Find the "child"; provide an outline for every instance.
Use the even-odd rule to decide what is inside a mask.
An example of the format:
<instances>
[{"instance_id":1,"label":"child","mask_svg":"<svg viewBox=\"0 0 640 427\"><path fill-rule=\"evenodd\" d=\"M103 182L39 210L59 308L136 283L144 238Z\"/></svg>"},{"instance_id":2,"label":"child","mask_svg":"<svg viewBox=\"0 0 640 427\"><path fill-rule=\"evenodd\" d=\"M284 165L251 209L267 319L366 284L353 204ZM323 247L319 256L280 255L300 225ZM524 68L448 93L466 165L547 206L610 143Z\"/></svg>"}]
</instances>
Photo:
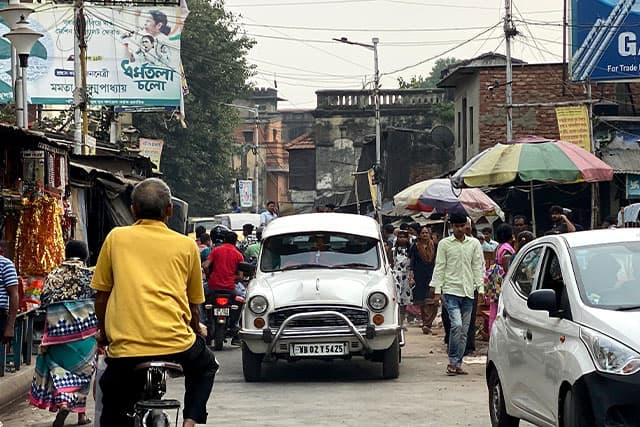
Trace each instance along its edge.
<instances>
[{"instance_id":1,"label":"child","mask_svg":"<svg viewBox=\"0 0 640 427\"><path fill-rule=\"evenodd\" d=\"M406 330L404 323L406 317L407 307L411 303L412 295L411 286L409 282L409 269L410 261L408 256L410 239L408 231L404 230L399 230L397 234L395 242L391 252L392 252L393 273L397 288L398 294L398 301L400 312L400 325Z\"/></svg>"}]
</instances>

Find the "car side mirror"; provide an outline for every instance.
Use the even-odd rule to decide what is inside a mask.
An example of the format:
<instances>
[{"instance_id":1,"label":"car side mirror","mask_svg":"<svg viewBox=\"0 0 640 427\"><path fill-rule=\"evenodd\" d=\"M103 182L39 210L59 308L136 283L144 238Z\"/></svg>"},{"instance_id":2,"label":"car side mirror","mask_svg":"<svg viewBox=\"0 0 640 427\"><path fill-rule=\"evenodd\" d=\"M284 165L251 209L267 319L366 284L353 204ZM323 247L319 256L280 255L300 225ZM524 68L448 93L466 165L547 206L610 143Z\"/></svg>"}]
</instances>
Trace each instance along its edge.
<instances>
[{"instance_id":1,"label":"car side mirror","mask_svg":"<svg viewBox=\"0 0 640 427\"><path fill-rule=\"evenodd\" d=\"M539 289L531 292L528 297L527 301L527 305L529 309L534 310L546 311L552 314L558 313L559 309L555 290L551 289Z\"/></svg>"}]
</instances>

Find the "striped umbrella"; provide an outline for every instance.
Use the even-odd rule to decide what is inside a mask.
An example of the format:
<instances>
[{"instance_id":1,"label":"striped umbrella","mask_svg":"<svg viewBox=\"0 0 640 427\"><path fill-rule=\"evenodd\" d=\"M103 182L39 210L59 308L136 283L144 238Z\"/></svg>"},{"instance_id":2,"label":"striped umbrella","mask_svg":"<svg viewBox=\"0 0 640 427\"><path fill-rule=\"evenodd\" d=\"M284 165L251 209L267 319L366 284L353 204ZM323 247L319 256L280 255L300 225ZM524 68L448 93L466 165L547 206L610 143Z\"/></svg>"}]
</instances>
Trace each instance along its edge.
<instances>
[{"instance_id":1,"label":"striped umbrella","mask_svg":"<svg viewBox=\"0 0 640 427\"><path fill-rule=\"evenodd\" d=\"M614 169L591 153L572 143L535 137L527 137L514 140L507 144L498 144L487 149L475 156L458 170L451 179L455 187L479 187L497 185L515 182L529 182L531 189L531 198L532 216L535 230L535 218L533 194L533 181L560 183L595 182L612 180Z\"/></svg>"},{"instance_id":2,"label":"striped umbrella","mask_svg":"<svg viewBox=\"0 0 640 427\"><path fill-rule=\"evenodd\" d=\"M476 188L457 190L452 187L450 179L431 179L419 182L406 188L394 196L395 212L414 211L430 212L435 210L441 213L451 213L456 212L470 217L475 221L484 216L504 218L503 212L497 204L481 190Z\"/></svg>"}]
</instances>

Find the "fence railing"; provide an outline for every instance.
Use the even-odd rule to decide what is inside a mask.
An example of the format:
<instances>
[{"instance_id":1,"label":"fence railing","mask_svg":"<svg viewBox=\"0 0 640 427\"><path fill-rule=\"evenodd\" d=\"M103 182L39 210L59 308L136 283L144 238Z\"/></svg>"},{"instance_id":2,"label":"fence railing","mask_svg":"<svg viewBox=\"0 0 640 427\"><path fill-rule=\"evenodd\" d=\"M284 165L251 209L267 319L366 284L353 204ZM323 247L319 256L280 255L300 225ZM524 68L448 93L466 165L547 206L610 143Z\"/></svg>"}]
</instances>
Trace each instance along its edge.
<instances>
[{"instance_id":1,"label":"fence railing","mask_svg":"<svg viewBox=\"0 0 640 427\"><path fill-rule=\"evenodd\" d=\"M18 313L16 317L13 342L10 343L11 353L9 356L7 352L9 345L0 343L0 377L4 377L8 363L11 370L18 371L22 365L30 365L32 360L34 336L34 319L41 312L35 309L24 312Z\"/></svg>"}]
</instances>

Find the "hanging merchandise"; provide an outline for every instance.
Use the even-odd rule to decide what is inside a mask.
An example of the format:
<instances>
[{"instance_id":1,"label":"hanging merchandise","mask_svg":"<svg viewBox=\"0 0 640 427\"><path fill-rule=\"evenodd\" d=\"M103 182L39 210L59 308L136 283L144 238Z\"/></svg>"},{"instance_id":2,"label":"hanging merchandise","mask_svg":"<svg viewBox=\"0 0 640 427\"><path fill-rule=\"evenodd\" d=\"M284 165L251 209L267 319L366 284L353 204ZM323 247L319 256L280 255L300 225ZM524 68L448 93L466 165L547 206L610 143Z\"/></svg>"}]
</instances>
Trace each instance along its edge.
<instances>
[{"instance_id":1,"label":"hanging merchandise","mask_svg":"<svg viewBox=\"0 0 640 427\"><path fill-rule=\"evenodd\" d=\"M16 267L21 275L31 275L42 276L47 274L61 263L64 259L64 243L61 224L61 211L57 199L48 195L44 195L32 201L27 201L22 212L17 232L15 253Z\"/></svg>"}]
</instances>

